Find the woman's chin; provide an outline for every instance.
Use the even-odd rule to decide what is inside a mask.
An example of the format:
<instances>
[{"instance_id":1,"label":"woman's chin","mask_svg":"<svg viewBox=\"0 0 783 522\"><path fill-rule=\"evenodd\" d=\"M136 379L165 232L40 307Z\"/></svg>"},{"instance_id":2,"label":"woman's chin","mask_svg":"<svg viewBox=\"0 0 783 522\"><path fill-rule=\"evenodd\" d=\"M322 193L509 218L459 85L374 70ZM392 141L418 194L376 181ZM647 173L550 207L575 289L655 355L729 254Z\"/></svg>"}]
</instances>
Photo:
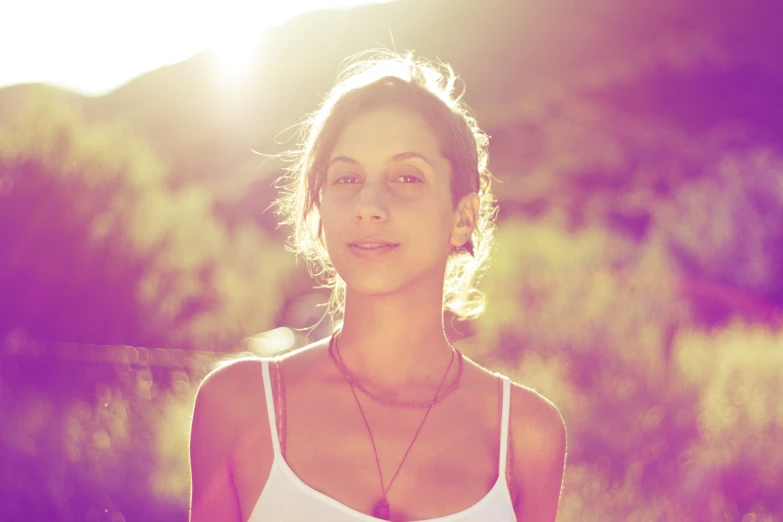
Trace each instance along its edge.
<instances>
[{"instance_id":1,"label":"woman's chin","mask_svg":"<svg viewBox=\"0 0 783 522\"><path fill-rule=\"evenodd\" d=\"M365 296L365 297L376 296L380 297L392 294L399 290L401 285L397 282L391 281L389 276L383 277L372 277L352 278L346 281L347 286L350 290L350 293Z\"/></svg>"}]
</instances>

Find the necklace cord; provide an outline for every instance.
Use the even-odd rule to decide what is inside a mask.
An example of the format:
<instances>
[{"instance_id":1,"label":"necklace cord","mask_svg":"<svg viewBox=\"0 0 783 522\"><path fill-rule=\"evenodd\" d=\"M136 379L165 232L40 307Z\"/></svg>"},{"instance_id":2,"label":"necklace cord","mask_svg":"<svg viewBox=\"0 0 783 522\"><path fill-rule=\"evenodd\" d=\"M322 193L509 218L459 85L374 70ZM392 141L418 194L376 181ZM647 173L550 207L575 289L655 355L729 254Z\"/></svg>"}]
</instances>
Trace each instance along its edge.
<instances>
[{"instance_id":1,"label":"necklace cord","mask_svg":"<svg viewBox=\"0 0 783 522\"><path fill-rule=\"evenodd\" d=\"M426 412L419 426L394 475L390 481L388 487L385 487L376 445L370 427L355 390L353 380L347 377L344 371L344 376L348 381L371 440L372 445L381 482L382 498L385 501L387 493L398 475L422 428L432 408L435 403L434 399L429 404ZM452 346L452 355L448 366L435 394L436 399L452 367L456 350ZM337 339L338 331L333 334L329 344L329 353L333 360L337 363L331 351L333 341L339 357L339 345ZM339 366L345 367L338 363Z\"/></svg>"},{"instance_id":2,"label":"necklace cord","mask_svg":"<svg viewBox=\"0 0 783 522\"><path fill-rule=\"evenodd\" d=\"M463 357L462 352L453 348L451 349L457 353L458 359L458 371L457 376L451 386L440 396L437 395L433 400L421 402L413 401L398 401L384 398L371 392L365 388L357 378L351 375L342 360L341 354L339 350L339 343L335 340L334 344L337 354L337 358L332 351L332 341L330 338L329 351L330 357L337 366L345 379L364 394L378 403L394 406L416 408L427 408L442 401L450 395L460 385L463 368ZM339 332L335 332L335 335Z\"/></svg>"}]
</instances>

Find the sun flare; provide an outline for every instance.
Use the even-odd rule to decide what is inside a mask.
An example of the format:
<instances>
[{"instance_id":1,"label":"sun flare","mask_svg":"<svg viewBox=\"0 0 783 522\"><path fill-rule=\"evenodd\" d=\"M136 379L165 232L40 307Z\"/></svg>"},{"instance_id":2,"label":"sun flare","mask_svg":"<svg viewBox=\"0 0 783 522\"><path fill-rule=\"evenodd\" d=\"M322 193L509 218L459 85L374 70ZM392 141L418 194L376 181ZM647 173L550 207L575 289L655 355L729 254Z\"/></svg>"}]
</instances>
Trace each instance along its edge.
<instances>
[{"instance_id":1,"label":"sun flare","mask_svg":"<svg viewBox=\"0 0 783 522\"><path fill-rule=\"evenodd\" d=\"M290 0L283 2L262 1L255 3L248 3L241 0L227 0L219 12L214 14L213 27L215 27L208 50L209 55L219 76L230 81L238 80L246 75L252 66L263 33L267 28L285 23L298 14L319 9L348 8L363 4L374 3L386 3L392 0Z\"/></svg>"},{"instance_id":2,"label":"sun flare","mask_svg":"<svg viewBox=\"0 0 783 522\"><path fill-rule=\"evenodd\" d=\"M208 51L210 58L218 73L222 77L229 79L238 79L244 76L250 70L260 40L258 34L243 34L227 34L209 47Z\"/></svg>"}]
</instances>

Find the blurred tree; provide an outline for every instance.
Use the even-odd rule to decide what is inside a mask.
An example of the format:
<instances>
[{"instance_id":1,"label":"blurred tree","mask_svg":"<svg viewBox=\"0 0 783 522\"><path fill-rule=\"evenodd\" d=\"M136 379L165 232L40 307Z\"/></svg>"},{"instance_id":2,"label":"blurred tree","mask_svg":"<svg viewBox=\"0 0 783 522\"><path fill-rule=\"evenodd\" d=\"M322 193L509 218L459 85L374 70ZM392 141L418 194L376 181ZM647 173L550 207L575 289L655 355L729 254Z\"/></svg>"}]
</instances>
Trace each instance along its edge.
<instances>
[{"instance_id":1,"label":"blurred tree","mask_svg":"<svg viewBox=\"0 0 783 522\"><path fill-rule=\"evenodd\" d=\"M783 311L783 160L783 155L774 135L775 125L738 101L725 99L733 119L727 119L723 111L711 112L718 96L710 92L709 103L697 99L702 94L693 87L715 77L715 67L706 66L687 73L630 71L631 80L619 81L617 72L606 72L598 87L576 87L548 96L541 94L516 110L521 116L511 124L493 132L493 170L503 182L498 190L502 220L522 216L536 220L547 214L558 214L564 230L603 228L642 245L650 234L660 237L695 306L699 319L713 325L741 310L759 312L756 317L765 320ZM687 104L691 111L679 113L664 103L646 82L660 90L661 78L668 78L683 86L676 105ZM732 88L743 94L751 88L747 79L736 77ZM762 85L771 89L774 83L768 79Z\"/></svg>"},{"instance_id":2,"label":"blurred tree","mask_svg":"<svg viewBox=\"0 0 783 522\"><path fill-rule=\"evenodd\" d=\"M670 248L675 254L684 273L693 278L702 278L735 290L737 295L744 293L756 296L760 305L767 301L770 312L774 313L783 302L783 198L783 156L775 150L741 142L716 152L712 160L704 165L705 176L683 184L667 203L657 208L656 220L665 232ZM713 296L708 293L697 301L706 320L711 323L724 320L736 310L739 299L733 298L735 306L717 308L709 301ZM697 293L699 286L693 285Z\"/></svg>"},{"instance_id":3,"label":"blurred tree","mask_svg":"<svg viewBox=\"0 0 783 522\"><path fill-rule=\"evenodd\" d=\"M703 520L745 520L744 516L752 514L751 520L783 521L783 454L780 443L783 438L783 339L780 333L760 325L752 325L740 320L733 320L722 328L707 332L691 331L679 336L675 353L679 375L683 383L699 391L699 402L695 412L700 434L679 458L684 497L688 504L702 511Z\"/></svg>"},{"instance_id":4,"label":"blurred tree","mask_svg":"<svg viewBox=\"0 0 783 522\"><path fill-rule=\"evenodd\" d=\"M174 192L167 188L165 168L145 144L120 124L85 124L74 111L42 94L0 130L0 289L1 296L0 334L16 328L42 339L205 348L230 345L246 335L271 327L280 301L278 286L293 263L259 231L246 224L235 227L230 235L213 216L210 194L196 186Z\"/></svg>"},{"instance_id":5,"label":"blurred tree","mask_svg":"<svg viewBox=\"0 0 783 522\"><path fill-rule=\"evenodd\" d=\"M741 520L747 513L771 522L783 520L780 496L783 459L779 446L783 419L780 334L760 326L735 326L702 335L693 329L692 307L678 287L676 262L668 252L666 230L655 228L641 245L596 227L567 233L567 218L556 214L531 225L514 220L502 224L498 231L498 250L482 286L488 298L488 312L479 320L480 342L487 358L497 358L517 380L538 390L557 404L568 425L569 455L562 520Z\"/></svg>"},{"instance_id":6,"label":"blurred tree","mask_svg":"<svg viewBox=\"0 0 783 522\"><path fill-rule=\"evenodd\" d=\"M67 358L51 343L21 343L16 346L25 357L8 356L9 350L0 351L0 463L0 520L54 520L72 522L91 520L187 520L186 509L189 482L187 443L187 428L196 388L208 369L194 362L198 357L189 356L189 372L170 361L169 367L149 366L139 361L135 364L107 364L105 360L89 360L90 355L105 355L101 346L67 345L80 352L83 357ZM112 347L120 353L112 359L119 362L133 348Z\"/></svg>"}]
</instances>

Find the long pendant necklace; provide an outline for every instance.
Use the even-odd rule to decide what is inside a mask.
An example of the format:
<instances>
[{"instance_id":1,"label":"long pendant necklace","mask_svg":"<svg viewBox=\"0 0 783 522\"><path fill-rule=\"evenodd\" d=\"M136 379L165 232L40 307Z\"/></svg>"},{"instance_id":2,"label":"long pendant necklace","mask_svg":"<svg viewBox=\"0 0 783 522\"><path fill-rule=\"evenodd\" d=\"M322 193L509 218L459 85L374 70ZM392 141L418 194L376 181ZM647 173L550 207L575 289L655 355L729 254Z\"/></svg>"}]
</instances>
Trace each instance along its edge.
<instances>
[{"instance_id":1,"label":"long pendant necklace","mask_svg":"<svg viewBox=\"0 0 783 522\"><path fill-rule=\"evenodd\" d=\"M347 379L349 383L358 407L369 434L373 449L380 478L382 495L373 507L373 516L383 520L390 520L390 508L387 497L387 494L390 489L419 434L434 404L434 399L429 405L422 421L419 426L394 475L390 481L388 487L384 487L384 482L377 450L369 424L360 403L352 379ZM436 399L442 387L453 363L455 352L456 351L452 346L452 356L448 367L435 394ZM333 342L339 358L339 345L337 341L338 331L333 334L329 344L329 353L332 359L336 361L332 352L332 348Z\"/></svg>"}]
</instances>

